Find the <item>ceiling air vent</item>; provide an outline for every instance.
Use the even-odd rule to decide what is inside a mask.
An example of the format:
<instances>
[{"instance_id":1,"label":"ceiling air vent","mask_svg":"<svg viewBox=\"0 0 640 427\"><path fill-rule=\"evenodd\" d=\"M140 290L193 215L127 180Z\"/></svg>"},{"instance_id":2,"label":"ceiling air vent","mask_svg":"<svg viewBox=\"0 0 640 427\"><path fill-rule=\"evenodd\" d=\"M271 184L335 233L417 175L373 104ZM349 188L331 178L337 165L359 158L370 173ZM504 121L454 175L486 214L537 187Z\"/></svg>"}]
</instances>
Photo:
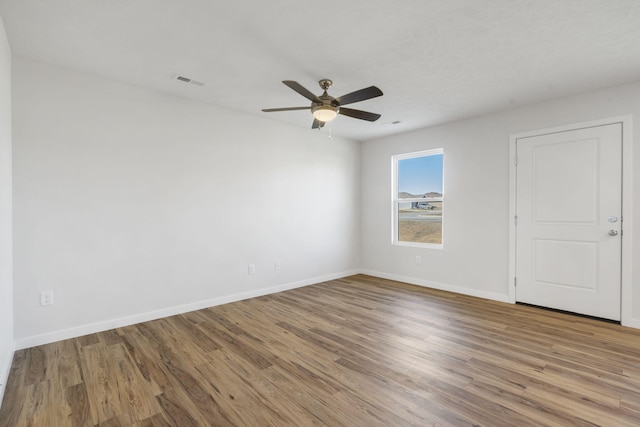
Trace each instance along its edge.
<instances>
[{"instance_id":1,"label":"ceiling air vent","mask_svg":"<svg viewBox=\"0 0 640 427\"><path fill-rule=\"evenodd\" d=\"M205 86L205 83L180 75L176 74L174 74L173 78L180 81L187 83L193 84L199 86Z\"/></svg>"}]
</instances>

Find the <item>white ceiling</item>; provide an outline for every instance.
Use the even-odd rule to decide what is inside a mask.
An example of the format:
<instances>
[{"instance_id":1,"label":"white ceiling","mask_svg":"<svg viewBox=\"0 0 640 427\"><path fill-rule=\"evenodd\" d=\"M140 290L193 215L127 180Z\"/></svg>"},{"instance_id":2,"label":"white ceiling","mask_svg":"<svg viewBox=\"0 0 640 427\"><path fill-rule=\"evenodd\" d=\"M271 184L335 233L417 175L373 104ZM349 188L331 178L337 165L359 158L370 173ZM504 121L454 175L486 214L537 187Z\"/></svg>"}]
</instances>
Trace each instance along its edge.
<instances>
[{"instance_id":1,"label":"white ceiling","mask_svg":"<svg viewBox=\"0 0 640 427\"><path fill-rule=\"evenodd\" d=\"M261 108L305 106L310 102L280 82L293 79L319 95L318 79L329 78L335 82L329 93L335 97L373 84L381 88L384 96L348 106L382 114L382 118L373 123L341 116L321 131L357 140L365 140L571 94L640 80L640 0L326 0L316 3L304 0L237 1L187 0L0 0L0 8L13 54L52 63L167 92L310 129L312 118L308 111L262 113ZM204 87L183 83L171 78L176 73L207 83Z\"/></svg>"}]
</instances>

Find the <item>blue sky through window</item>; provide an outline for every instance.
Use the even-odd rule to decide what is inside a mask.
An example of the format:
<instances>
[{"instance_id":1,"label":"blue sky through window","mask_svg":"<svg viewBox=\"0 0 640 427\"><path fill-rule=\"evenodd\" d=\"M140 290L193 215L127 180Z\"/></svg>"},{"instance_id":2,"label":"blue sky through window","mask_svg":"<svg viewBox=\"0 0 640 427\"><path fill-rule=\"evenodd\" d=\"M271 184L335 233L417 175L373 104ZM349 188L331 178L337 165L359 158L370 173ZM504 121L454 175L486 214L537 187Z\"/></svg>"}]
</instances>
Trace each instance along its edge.
<instances>
[{"instance_id":1,"label":"blue sky through window","mask_svg":"<svg viewBox=\"0 0 640 427\"><path fill-rule=\"evenodd\" d=\"M443 185L442 181L443 175L443 154L435 154L426 156L404 159L398 161L398 193L404 192L416 195L422 195L429 192L443 193Z\"/></svg>"}]
</instances>

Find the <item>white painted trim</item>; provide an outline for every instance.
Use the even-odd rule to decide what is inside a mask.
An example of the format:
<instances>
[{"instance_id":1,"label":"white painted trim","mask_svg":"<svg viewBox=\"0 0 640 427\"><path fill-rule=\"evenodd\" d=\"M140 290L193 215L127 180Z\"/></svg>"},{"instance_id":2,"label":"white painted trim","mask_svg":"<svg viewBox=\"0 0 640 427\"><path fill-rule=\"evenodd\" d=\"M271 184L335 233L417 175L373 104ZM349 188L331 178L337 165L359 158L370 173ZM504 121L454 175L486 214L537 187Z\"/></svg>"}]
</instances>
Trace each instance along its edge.
<instances>
[{"instance_id":1,"label":"white painted trim","mask_svg":"<svg viewBox=\"0 0 640 427\"><path fill-rule=\"evenodd\" d=\"M398 228L399 222L398 214L400 199L402 202L415 201L423 201L427 202L432 200L444 202L445 185L444 180L444 162L442 171L443 179L443 186L442 193L443 197L437 198L418 198L398 199L398 164L399 160L404 160L408 159L438 155L443 155L443 163L444 161L444 148L437 148L401 154L391 155L391 171L392 175L391 192L391 207L392 211L391 216L392 220L391 229L392 232L391 241L392 246L397 246L416 247L430 249L444 249L444 215L442 218L442 243L438 244L430 243L424 243L400 241Z\"/></svg>"},{"instance_id":2,"label":"white painted trim","mask_svg":"<svg viewBox=\"0 0 640 427\"><path fill-rule=\"evenodd\" d=\"M633 139L633 115L620 116L571 124L562 126L514 134L510 135L510 144L509 151L510 155L509 180L509 206L510 212L509 217L510 221L509 228L509 279L508 288L509 302L516 303L516 289L513 279L516 275L516 229L513 221L516 211L516 172L515 157L517 153L516 141L521 138L553 133L568 131L581 128L600 126L621 122L623 131L622 140L622 215L624 219L623 225L622 244L621 297L621 325L640 329L640 319L633 319L632 292L633 288L632 275L632 226L633 218L632 214L633 192L633 159L632 155Z\"/></svg>"},{"instance_id":3,"label":"white painted trim","mask_svg":"<svg viewBox=\"0 0 640 427\"><path fill-rule=\"evenodd\" d=\"M1 367L0 374L0 405L2 404L5 390L13 361L14 356L16 348L16 344L14 341L11 347L8 352L10 356L6 360L5 365Z\"/></svg>"},{"instance_id":4,"label":"white painted trim","mask_svg":"<svg viewBox=\"0 0 640 427\"><path fill-rule=\"evenodd\" d=\"M372 270L361 270L361 274L407 283L423 287L451 292L455 293L507 303L509 298L504 294L491 292L470 288L446 284L405 276L385 273Z\"/></svg>"},{"instance_id":5,"label":"white painted trim","mask_svg":"<svg viewBox=\"0 0 640 427\"><path fill-rule=\"evenodd\" d=\"M17 350L45 344L126 326L188 312L266 295L302 287L314 284L346 277L360 273L359 269L327 275L260 289L196 302L133 315L56 331L48 333L16 339L15 346Z\"/></svg>"},{"instance_id":6,"label":"white painted trim","mask_svg":"<svg viewBox=\"0 0 640 427\"><path fill-rule=\"evenodd\" d=\"M635 318L631 318L626 321L624 321L624 318L621 322L622 326L633 328L640 329L640 319Z\"/></svg>"},{"instance_id":7,"label":"white painted trim","mask_svg":"<svg viewBox=\"0 0 640 427\"><path fill-rule=\"evenodd\" d=\"M514 134L510 136L509 151L509 231L508 235L509 254L508 277L508 302L515 304L516 300L516 286L515 282L516 272L516 233L515 218L517 210L516 201L516 190L517 186L516 177L516 164L517 146L516 144L517 138Z\"/></svg>"},{"instance_id":8,"label":"white painted trim","mask_svg":"<svg viewBox=\"0 0 640 427\"><path fill-rule=\"evenodd\" d=\"M622 216L623 220L622 227L623 232L621 237L622 241L622 258L621 263L622 267L621 276L621 325L630 327L640 328L640 319L633 319L633 302L632 259L633 214L632 210L633 200L633 155L632 151L633 143L633 121L631 115L622 117L623 134L622 181Z\"/></svg>"}]
</instances>

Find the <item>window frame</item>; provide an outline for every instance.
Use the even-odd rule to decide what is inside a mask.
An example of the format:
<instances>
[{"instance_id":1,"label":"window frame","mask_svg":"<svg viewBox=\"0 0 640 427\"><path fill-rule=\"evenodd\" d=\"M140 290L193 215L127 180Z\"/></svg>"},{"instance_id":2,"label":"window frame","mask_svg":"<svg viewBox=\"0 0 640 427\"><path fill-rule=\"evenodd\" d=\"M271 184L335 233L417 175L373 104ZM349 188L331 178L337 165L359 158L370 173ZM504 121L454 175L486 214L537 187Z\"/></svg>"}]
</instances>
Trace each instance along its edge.
<instances>
[{"instance_id":1,"label":"window frame","mask_svg":"<svg viewBox=\"0 0 640 427\"><path fill-rule=\"evenodd\" d=\"M404 241L399 240L399 204L410 202L441 202L444 207L445 190L444 189L444 148L436 148L422 151L393 155L391 158L392 181L391 190L391 207L392 213L391 218L392 222L391 233L391 244L397 246L402 246L426 248L437 249L443 249L444 245L444 213L443 211L441 224L442 228L442 239L440 244ZM399 193L398 183L398 169L399 161L414 158L431 156L433 155L443 155L443 161L442 170L443 178L442 197L434 198L406 198L402 199L398 197Z\"/></svg>"}]
</instances>

